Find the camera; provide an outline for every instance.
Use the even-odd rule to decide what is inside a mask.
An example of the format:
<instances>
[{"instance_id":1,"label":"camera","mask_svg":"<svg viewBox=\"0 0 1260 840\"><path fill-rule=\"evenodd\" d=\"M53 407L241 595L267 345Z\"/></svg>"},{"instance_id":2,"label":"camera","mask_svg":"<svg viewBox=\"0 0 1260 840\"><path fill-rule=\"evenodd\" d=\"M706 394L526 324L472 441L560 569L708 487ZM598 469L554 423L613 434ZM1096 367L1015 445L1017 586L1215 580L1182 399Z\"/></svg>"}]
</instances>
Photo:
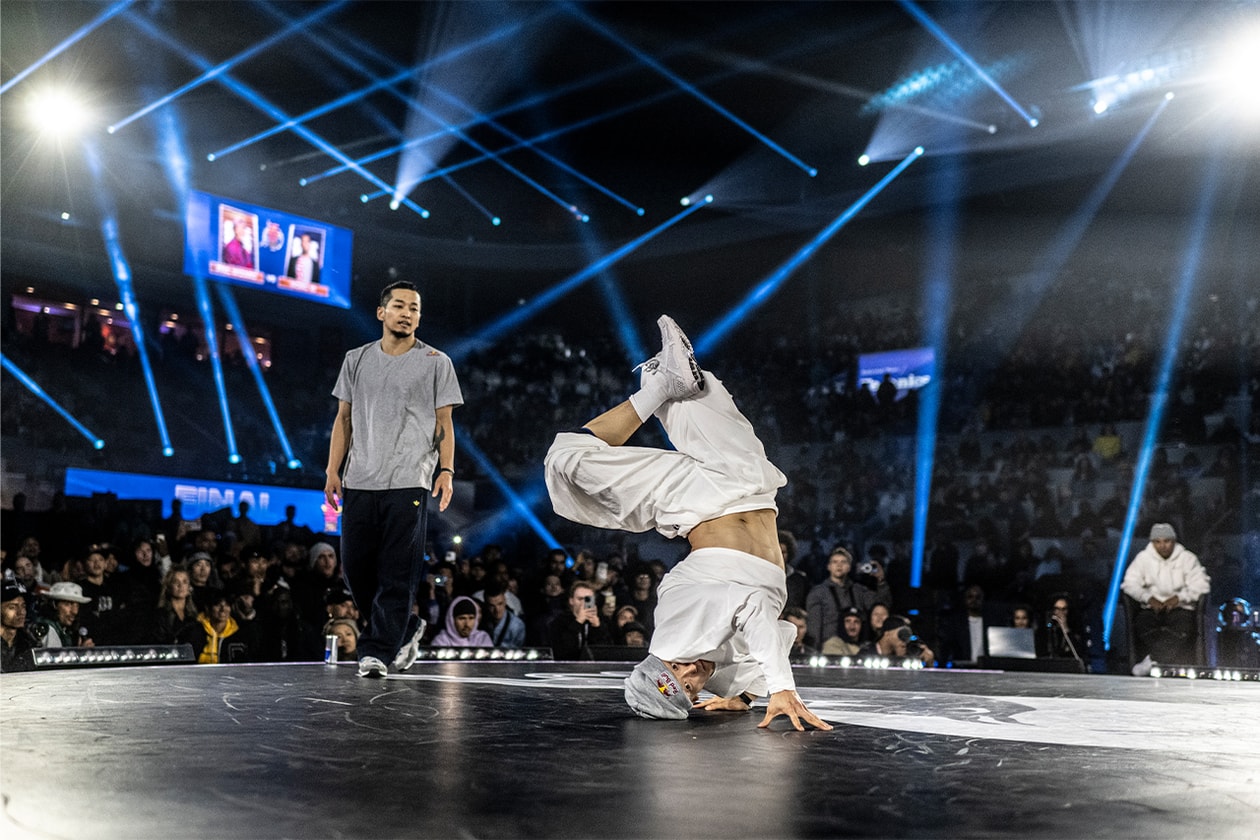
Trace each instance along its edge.
<instances>
[{"instance_id":1,"label":"camera","mask_svg":"<svg viewBox=\"0 0 1260 840\"><path fill-rule=\"evenodd\" d=\"M871 589L876 589L879 585L878 573L880 569L878 563L872 560L865 560L858 566L854 575L854 581Z\"/></svg>"},{"instance_id":2,"label":"camera","mask_svg":"<svg viewBox=\"0 0 1260 840\"><path fill-rule=\"evenodd\" d=\"M444 586L447 584L448 580L447 576L443 575L436 575L433 581L435 586Z\"/></svg>"}]
</instances>

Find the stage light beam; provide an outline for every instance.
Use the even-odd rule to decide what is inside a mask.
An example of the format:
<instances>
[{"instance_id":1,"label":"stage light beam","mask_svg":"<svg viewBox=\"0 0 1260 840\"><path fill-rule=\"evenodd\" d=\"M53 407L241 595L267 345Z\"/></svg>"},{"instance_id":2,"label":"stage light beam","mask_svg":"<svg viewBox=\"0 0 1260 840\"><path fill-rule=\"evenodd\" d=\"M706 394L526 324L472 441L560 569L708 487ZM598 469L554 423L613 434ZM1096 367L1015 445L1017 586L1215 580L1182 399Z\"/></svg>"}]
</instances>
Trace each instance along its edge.
<instances>
[{"instance_id":1,"label":"stage light beam","mask_svg":"<svg viewBox=\"0 0 1260 840\"><path fill-rule=\"evenodd\" d=\"M740 323L754 310L764 303L797 269L807 261L875 197L916 160L925 153L921 145L908 155L893 169L821 231L745 296L743 300L724 315L694 343L697 353L704 354L715 347ZM706 196L706 201L712 200L712 196Z\"/></svg>"},{"instance_id":2,"label":"stage light beam","mask_svg":"<svg viewBox=\"0 0 1260 840\"><path fill-rule=\"evenodd\" d=\"M105 446L105 441L93 433L55 400L26 373L7 357L0 353L0 365L33 394L55 411L92 444L93 448L99 450Z\"/></svg>"}]
</instances>

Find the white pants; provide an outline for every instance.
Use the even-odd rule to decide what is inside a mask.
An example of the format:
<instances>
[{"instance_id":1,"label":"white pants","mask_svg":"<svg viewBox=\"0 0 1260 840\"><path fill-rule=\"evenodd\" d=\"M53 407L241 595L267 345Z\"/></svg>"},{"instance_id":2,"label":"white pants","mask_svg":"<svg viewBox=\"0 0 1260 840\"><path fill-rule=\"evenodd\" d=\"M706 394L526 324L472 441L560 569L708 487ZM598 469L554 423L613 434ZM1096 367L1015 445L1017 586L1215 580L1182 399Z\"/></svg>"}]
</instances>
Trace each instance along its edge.
<instances>
[{"instance_id":1,"label":"white pants","mask_svg":"<svg viewBox=\"0 0 1260 840\"><path fill-rule=\"evenodd\" d=\"M698 524L725 514L761 509L778 510L774 500L777 489L787 483L785 475L767 459L763 445L719 379L705 371L706 388L693 398L665 403L656 413L676 451L633 446L613 446L588 433L560 432L544 460L546 483L556 513L572 521L603 528L640 532L654 528L667 537L685 536Z\"/></svg>"}]
</instances>

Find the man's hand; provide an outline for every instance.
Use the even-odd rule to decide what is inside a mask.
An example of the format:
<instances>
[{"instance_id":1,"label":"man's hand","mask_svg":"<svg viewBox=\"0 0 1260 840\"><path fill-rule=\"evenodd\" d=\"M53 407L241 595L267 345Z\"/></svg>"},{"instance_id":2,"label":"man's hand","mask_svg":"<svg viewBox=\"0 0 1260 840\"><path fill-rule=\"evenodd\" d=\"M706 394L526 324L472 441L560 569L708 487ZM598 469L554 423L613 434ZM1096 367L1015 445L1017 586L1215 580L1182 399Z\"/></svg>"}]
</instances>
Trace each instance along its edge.
<instances>
[{"instance_id":1,"label":"man's hand","mask_svg":"<svg viewBox=\"0 0 1260 840\"><path fill-rule=\"evenodd\" d=\"M830 730L834 727L819 718L806 707L794 690L783 690L770 695L768 708L766 714L758 728L767 728L773 719L781 715L788 715L796 731L804 731L802 720L821 730Z\"/></svg>"},{"instance_id":2,"label":"man's hand","mask_svg":"<svg viewBox=\"0 0 1260 840\"><path fill-rule=\"evenodd\" d=\"M703 701L697 701L692 708L712 711L746 711L751 708L740 696L730 697L731 698L716 697Z\"/></svg>"},{"instance_id":3,"label":"man's hand","mask_svg":"<svg viewBox=\"0 0 1260 840\"><path fill-rule=\"evenodd\" d=\"M453 475L449 472L443 471L439 473L434 481L431 497L440 497L439 504L439 511L445 511L449 505L453 496Z\"/></svg>"},{"instance_id":4,"label":"man's hand","mask_svg":"<svg viewBox=\"0 0 1260 840\"><path fill-rule=\"evenodd\" d=\"M343 497L341 480L339 474L335 472L328 472L324 491L326 500L329 505L338 510L341 508L341 501Z\"/></svg>"}]
</instances>

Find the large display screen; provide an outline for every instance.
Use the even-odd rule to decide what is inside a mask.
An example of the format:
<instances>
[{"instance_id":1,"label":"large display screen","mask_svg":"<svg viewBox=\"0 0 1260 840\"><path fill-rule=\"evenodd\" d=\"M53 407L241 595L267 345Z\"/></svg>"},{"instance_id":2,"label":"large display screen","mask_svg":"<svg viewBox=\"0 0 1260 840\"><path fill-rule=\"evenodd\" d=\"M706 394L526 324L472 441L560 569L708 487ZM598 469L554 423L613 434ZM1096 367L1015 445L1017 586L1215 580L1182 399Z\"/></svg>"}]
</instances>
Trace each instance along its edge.
<instances>
[{"instance_id":1,"label":"large display screen","mask_svg":"<svg viewBox=\"0 0 1260 840\"><path fill-rule=\"evenodd\" d=\"M934 351L930 346L860 355L858 369L858 388L865 383L874 395L882 382L885 373L889 374L897 389L897 399L903 398L908 391L923 388L931 382L935 374Z\"/></svg>"},{"instance_id":2,"label":"large display screen","mask_svg":"<svg viewBox=\"0 0 1260 840\"><path fill-rule=\"evenodd\" d=\"M350 308L351 256L354 235L348 229L239 201L195 191L190 193L185 223L185 273L279 293L343 308Z\"/></svg>"},{"instance_id":3,"label":"large display screen","mask_svg":"<svg viewBox=\"0 0 1260 840\"><path fill-rule=\"evenodd\" d=\"M237 505L243 500L250 504L249 518L260 525L278 524L285 519L285 507L292 505L296 508L295 521L317 534L339 534L339 512L327 504L322 490L315 490L156 475L67 468L64 493L68 496L88 497L100 493L112 493L120 499L161 500L164 518L171 516L171 500L181 500L181 518L190 520L230 507L235 516Z\"/></svg>"}]
</instances>

